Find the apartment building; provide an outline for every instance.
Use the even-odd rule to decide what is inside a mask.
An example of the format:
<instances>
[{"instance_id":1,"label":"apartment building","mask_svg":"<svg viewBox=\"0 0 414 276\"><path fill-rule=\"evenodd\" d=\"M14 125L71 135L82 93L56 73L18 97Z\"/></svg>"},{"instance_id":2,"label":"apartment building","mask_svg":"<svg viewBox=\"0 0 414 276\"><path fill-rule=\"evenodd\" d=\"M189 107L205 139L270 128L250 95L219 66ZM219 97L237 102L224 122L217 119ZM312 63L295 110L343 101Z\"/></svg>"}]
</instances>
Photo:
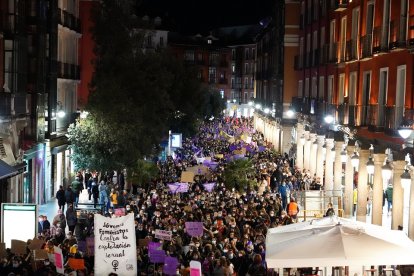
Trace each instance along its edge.
<instances>
[{"instance_id":1,"label":"apartment building","mask_svg":"<svg viewBox=\"0 0 414 276\"><path fill-rule=\"evenodd\" d=\"M302 0L300 4L300 27L299 54L294 58L298 81L298 98L294 99L295 110L321 118L326 114L334 115L336 123L359 127L365 127L372 131L383 131L387 134L394 135L404 117L412 118L413 100L413 57L412 52L414 45L414 1L406 0L391 1L387 0L356 0L352 1L318 0Z\"/></svg>"}]
</instances>

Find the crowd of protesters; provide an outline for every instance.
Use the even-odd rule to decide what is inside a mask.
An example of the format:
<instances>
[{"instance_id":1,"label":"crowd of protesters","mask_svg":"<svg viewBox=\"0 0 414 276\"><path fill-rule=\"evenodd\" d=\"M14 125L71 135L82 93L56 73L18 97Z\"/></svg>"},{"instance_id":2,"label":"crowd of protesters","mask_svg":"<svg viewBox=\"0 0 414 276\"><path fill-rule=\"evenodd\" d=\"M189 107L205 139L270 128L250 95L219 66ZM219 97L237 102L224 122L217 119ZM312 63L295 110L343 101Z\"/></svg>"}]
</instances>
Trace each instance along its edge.
<instances>
[{"instance_id":1,"label":"crowd of protesters","mask_svg":"<svg viewBox=\"0 0 414 276\"><path fill-rule=\"evenodd\" d=\"M92 253L78 248L78 243L93 235L93 212L76 212L76 208L79 203L79 194L87 191L89 199L102 214L109 217L115 216L115 209L124 208L127 213L133 213L135 218L137 249L138 275L162 275L163 265L150 263L147 247L137 243L141 240L159 241L154 236L156 229L169 230L173 233L171 241L163 241L163 248L167 255L176 257L179 261L176 275L189 275L189 262L195 260L201 262L203 275L277 275L273 270L267 268L265 257L266 248L265 244L267 229L293 223L297 220L299 207L295 200L295 191L308 188L312 185L317 185L317 180L294 169L293 162L287 154L273 151L270 144L263 140L262 134L254 131L251 118L223 118L202 123L195 138L183 140L183 147L165 161L158 161L159 177L134 190L125 189L124 173L119 174L115 184L113 174L98 175L88 171L78 174L73 182L65 187L61 186L56 195L59 209L51 224L44 216L39 217L39 238L45 241L43 248L53 253L53 245L61 248L66 262L69 257L85 259L85 269L77 269L77 275L93 275L94 257ZM33 261L33 253L28 249L26 255L16 255L7 249L2 260L0 275L57 275L52 261ZM242 149L246 144L250 145L243 158L251 159L254 169L246 176L254 186L243 186L239 183L226 183L223 174L227 164L231 161L235 151ZM217 165L214 169L210 169L205 173L196 175L187 192L174 194L168 189L167 183L179 182L181 173L191 167L198 165L200 158L210 157ZM185 221L201 221L205 227L202 237L190 237L185 230ZM217 183L211 192L205 191L203 183ZM71 269L66 266L69 274Z\"/></svg>"}]
</instances>

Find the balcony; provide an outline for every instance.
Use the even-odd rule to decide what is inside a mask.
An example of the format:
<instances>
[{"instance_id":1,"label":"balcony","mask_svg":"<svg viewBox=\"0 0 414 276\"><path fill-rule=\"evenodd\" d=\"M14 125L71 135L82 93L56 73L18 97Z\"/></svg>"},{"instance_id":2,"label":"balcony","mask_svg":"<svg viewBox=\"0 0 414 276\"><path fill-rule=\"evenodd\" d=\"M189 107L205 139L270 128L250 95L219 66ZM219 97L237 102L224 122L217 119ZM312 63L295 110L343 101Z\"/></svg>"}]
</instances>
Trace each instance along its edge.
<instances>
[{"instance_id":1,"label":"balcony","mask_svg":"<svg viewBox=\"0 0 414 276\"><path fill-rule=\"evenodd\" d=\"M57 72L58 78L65 79L80 80L80 69L79 65L76 65L67 63L59 62L58 60L57 65Z\"/></svg>"},{"instance_id":2,"label":"balcony","mask_svg":"<svg viewBox=\"0 0 414 276\"><path fill-rule=\"evenodd\" d=\"M311 66L314 67L319 65L319 56L320 50L318 49L316 49L312 51L312 55Z\"/></svg>"},{"instance_id":3,"label":"balcony","mask_svg":"<svg viewBox=\"0 0 414 276\"><path fill-rule=\"evenodd\" d=\"M11 102L12 94L7 92L0 92L0 116L11 116L12 114L12 109Z\"/></svg>"},{"instance_id":4,"label":"balcony","mask_svg":"<svg viewBox=\"0 0 414 276\"><path fill-rule=\"evenodd\" d=\"M371 131L382 131L384 130L385 116L385 106L381 105L380 107L378 104L372 104L368 106L368 121L369 119L368 125L368 129Z\"/></svg>"},{"instance_id":5,"label":"balcony","mask_svg":"<svg viewBox=\"0 0 414 276\"><path fill-rule=\"evenodd\" d=\"M384 27L375 27L373 31L373 47L372 45L373 50L373 54L377 54L381 53L388 52L388 29Z\"/></svg>"},{"instance_id":6,"label":"balcony","mask_svg":"<svg viewBox=\"0 0 414 276\"><path fill-rule=\"evenodd\" d=\"M407 45L406 34L407 26L407 18L404 16L400 16L400 17L390 22L390 35L389 50L393 50L401 48L405 48Z\"/></svg>"},{"instance_id":7,"label":"balcony","mask_svg":"<svg viewBox=\"0 0 414 276\"><path fill-rule=\"evenodd\" d=\"M80 33L80 22L79 18L77 18L72 14L65 10L63 10L59 8L58 11L58 23L63 26L76 31L79 33Z\"/></svg>"},{"instance_id":8,"label":"balcony","mask_svg":"<svg viewBox=\"0 0 414 276\"><path fill-rule=\"evenodd\" d=\"M367 34L369 35L362 36L361 39L360 45L361 49L361 58L363 59L372 57L372 34Z\"/></svg>"},{"instance_id":9,"label":"balcony","mask_svg":"<svg viewBox=\"0 0 414 276\"><path fill-rule=\"evenodd\" d=\"M329 0L328 7L329 5L328 9L332 11L342 11L346 9L348 5L349 1L350 0Z\"/></svg>"},{"instance_id":10,"label":"balcony","mask_svg":"<svg viewBox=\"0 0 414 276\"><path fill-rule=\"evenodd\" d=\"M389 135L398 135L397 130L401 123L403 118L404 114L408 114L411 112L412 114L412 110L404 110L404 107L399 107L393 106L387 107L389 106L385 107L385 119L384 126L385 128L384 132Z\"/></svg>"},{"instance_id":11,"label":"balcony","mask_svg":"<svg viewBox=\"0 0 414 276\"><path fill-rule=\"evenodd\" d=\"M414 16L410 16L408 20L408 39L407 43L410 48L414 48Z\"/></svg>"},{"instance_id":12,"label":"balcony","mask_svg":"<svg viewBox=\"0 0 414 276\"><path fill-rule=\"evenodd\" d=\"M294 58L294 69L297 70L302 70L303 68L303 56L299 55L296 55Z\"/></svg>"},{"instance_id":13,"label":"balcony","mask_svg":"<svg viewBox=\"0 0 414 276\"><path fill-rule=\"evenodd\" d=\"M328 49L328 62L331 63L336 63L338 62L337 53L337 48L338 44L336 43L330 43Z\"/></svg>"},{"instance_id":14,"label":"balcony","mask_svg":"<svg viewBox=\"0 0 414 276\"><path fill-rule=\"evenodd\" d=\"M352 61L357 60L357 40L353 39L346 41L346 56L345 60L348 62Z\"/></svg>"}]
</instances>

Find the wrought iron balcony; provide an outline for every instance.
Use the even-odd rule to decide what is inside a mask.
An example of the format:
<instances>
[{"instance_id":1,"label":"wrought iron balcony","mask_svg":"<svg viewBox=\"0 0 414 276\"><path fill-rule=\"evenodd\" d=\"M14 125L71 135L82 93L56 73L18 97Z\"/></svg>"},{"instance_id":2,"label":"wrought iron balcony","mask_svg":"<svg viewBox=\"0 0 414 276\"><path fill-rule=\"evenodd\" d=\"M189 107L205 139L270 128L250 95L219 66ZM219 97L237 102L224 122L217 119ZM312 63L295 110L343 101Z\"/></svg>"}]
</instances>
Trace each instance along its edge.
<instances>
[{"instance_id":1,"label":"wrought iron balcony","mask_svg":"<svg viewBox=\"0 0 414 276\"><path fill-rule=\"evenodd\" d=\"M72 64L60 62L58 60L57 65L57 72L58 78L66 79L79 80L80 80L80 69L79 65Z\"/></svg>"},{"instance_id":2,"label":"wrought iron balcony","mask_svg":"<svg viewBox=\"0 0 414 276\"><path fill-rule=\"evenodd\" d=\"M357 60L358 56L357 55L357 40L351 39L346 42L346 60L347 62Z\"/></svg>"},{"instance_id":3,"label":"wrought iron balcony","mask_svg":"<svg viewBox=\"0 0 414 276\"><path fill-rule=\"evenodd\" d=\"M367 34L369 35L362 36L361 39L361 45L360 43L361 51L361 59L373 57L372 56L372 34Z\"/></svg>"},{"instance_id":4,"label":"wrought iron balcony","mask_svg":"<svg viewBox=\"0 0 414 276\"><path fill-rule=\"evenodd\" d=\"M389 48L392 49L405 48L407 45L407 39L406 35L407 25L407 18L404 16L400 16L400 17L390 22L390 37Z\"/></svg>"},{"instance_id":5,"label":"wrought iron balcony","mask_svg":"<svg viewBox=\"0 0 414 276\"><path fill-rule=\"evenodd\" d=\"M384 27L380 26L382 27L375 27L373 31L373 44L372 48L373 54L377 54L383 52L387 52L388 50L388 27Z\"/></svg>"}]
</instances>

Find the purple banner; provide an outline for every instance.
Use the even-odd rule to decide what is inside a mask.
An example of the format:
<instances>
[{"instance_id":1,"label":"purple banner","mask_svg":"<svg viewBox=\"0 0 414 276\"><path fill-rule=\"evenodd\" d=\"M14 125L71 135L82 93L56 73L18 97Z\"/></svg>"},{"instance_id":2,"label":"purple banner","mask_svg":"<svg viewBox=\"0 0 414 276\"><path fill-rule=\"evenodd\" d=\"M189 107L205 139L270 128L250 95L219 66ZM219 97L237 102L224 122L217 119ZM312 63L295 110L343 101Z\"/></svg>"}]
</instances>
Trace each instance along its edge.
<instances>
[{"instance_id":1,"label":"purple banner","mask_svg":"<svg viewBox=\"0 0 414 276\"><path fill-rule=\"evenodd\" d=\"M189 235L194 237L198 237L203 235L203 223L201 222L185 222L185 225L186 231Z\"/></svg>"},{"instance_id":2,"label":"purple banner","mask_svg":"<svg viewBox=\"0 0 414 276\"><path fill-rule=\"evenodd\" d=\"M148 246L148 250L151 255L151 252L161 250L162 248L162 243L156 242L149 242Z\"/></svg>"},{"instance_id":3,"label":"purple banner","mask_svg":"<svg viewBox=\"0 0 414 276\"><path fill-rule=\"evenodd\" d=\"M266 150L266 147L264 146L259 146L258 148L258 152L262 152Z\"/></svg>"},{"instance_id":4,"label":"purple banner","mask_svg":"<svg viewBox=\"0 0 414 276\"><path fill-rule=\"evenodd\" d=\"M155 263L164 263L164 262L166 255L164 250L155 250L157 251L152 251L152 253L150 253L150 262Z\"/></svg>"},{"instance_id":5,"label":"purple banner","mask_svg":"<svg viewBox=\"0 0 414 276\"><path fill-rule=\"evenodd\" d=\"M163 270L164 274L169 275L176 275L177 271L176 271L178 264L178 262L177 258L168 256L166 256L164 260L164 265Z\"/></svg>"},{"instance_id":6,"label":"purple banner","mask_svg":"<svg viewBox=\"0 0 414 276\"><path fill-rule=\"evenodd\" d=\"M217 183L206 183L202 185L204 186L204 187L208 192L212 192L216 184Z\"/></svg>"},{"instance_id":7,"label":"purple banner","mask_svg":"<svg viewBox=\"0 0 414 276\"><path fill-rule=\"evenodd\" d=\"M233 160L236 160L245 158L245 155L243 154L238 154L233 156Z\"/></svg>"},{"instance_id":8,"label":"purple banner","mask_svg":"<svg viewBox=\"0 0 414 276\"><path fill-rule=\"evenodd\" d=\"M86 253L87 247L86 241L79 241L77 242L78 248L78 250L84 253Z\"/></svg>"},{"instance_id":9,"label":"purple banner","mask_svg":"<svg viewBox=\"0 0 414 276\"><path fill-rule=\"evenodd\" d=\"M229 147L230 151L232 151L237 150L238 146L236 145L230 145Z\"/></svg>"},{"instance_id":10,"label":"purple banner","mask_svg":"<svg viewBox=\"0 0 414 276\"><path fill-rule=\"evenodd\" d=\"M183 193L188 192L189 187L188 183L171 183L167 184L169 188L172 193Z\"/></svg>"}]
</instances>

